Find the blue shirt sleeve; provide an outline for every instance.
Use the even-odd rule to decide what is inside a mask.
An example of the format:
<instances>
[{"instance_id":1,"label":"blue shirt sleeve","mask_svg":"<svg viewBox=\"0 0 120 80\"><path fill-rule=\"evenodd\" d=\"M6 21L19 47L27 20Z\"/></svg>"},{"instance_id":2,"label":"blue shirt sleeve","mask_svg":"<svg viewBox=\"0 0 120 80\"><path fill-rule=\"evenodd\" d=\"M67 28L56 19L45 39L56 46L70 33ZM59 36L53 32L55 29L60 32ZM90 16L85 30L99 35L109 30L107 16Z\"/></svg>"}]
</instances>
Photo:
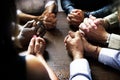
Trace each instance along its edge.
<instances>
[{"instance_id":1,"label":"blue shirt sleeve","mask_svg":"<svg viewBox=\"0 0 120 80\"><path fill-rule=\"evenodd\" d=\"M89 15L92 15L98 18L102 18L110 14L115 11L116 11L116 7L113 12L112 8L113 10L113 6L114 5L110 4L108 5L107 5L97 10L89 12L85 12L85 17L89 17Z\"/></svg>"},{"instance_id":2,"label":"blue shirt sleeve","mask_svg":"<svg viewBox=\"0 0 120 80\"><path fill-rule=\"evenodd\" d=\"M110 49L106 48L102 48L99 54L98 61L104 64L112 67L116 69L120 70L120 51L118 50Z\"/></svg>"}]
</instances>

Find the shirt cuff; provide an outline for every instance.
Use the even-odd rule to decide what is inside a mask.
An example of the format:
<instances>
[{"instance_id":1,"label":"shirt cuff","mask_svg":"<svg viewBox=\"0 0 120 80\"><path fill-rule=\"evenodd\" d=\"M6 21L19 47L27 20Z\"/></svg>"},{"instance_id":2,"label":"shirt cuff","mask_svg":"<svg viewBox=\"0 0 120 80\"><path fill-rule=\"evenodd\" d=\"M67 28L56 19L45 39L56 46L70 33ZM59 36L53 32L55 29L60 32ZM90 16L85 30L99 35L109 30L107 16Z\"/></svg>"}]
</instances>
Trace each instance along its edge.
<instances>
[{"instance_id":1,"label":"shirt cuff","mask_svg":"<svg viewBox=\"0 0 120 80\"><path fill-rule=\"evenodd\" d=\"M111 48L116 49L120 49L120 36L116 34L111 33L113 34L110 35L108 47Z\"/></svg>"},{"instance_id":2,"label":"shirt cuff","mask_svg":"<svg viewBox=\"0 0 120 80\"><path fill-rule=\"evenodd\" d=\"M76 59L76 60L74 60L73 62L71 62L71 64L70 64L70 78L73 77L74 75L76 75L76 74L83 74L83 75L80 75L86 77L86 78L91 79L91 72L88 61L86 59ZM85 75L85 76L84 75Z\"/></svg>"}]
</instances>

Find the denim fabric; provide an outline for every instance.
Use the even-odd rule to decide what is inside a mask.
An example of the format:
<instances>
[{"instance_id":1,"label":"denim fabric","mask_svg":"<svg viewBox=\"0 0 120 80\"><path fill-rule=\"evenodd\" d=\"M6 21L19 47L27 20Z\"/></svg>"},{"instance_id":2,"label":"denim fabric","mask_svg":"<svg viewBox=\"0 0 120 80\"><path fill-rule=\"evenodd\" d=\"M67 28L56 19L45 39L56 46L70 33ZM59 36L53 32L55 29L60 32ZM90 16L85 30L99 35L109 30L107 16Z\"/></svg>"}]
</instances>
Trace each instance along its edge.
<instances>
[{"instance_id":1,"label":"denim fabric","mask_svg":"<svg viewBox=\"0 0 120 80\"><path fill-rule=\"evenodd\" d=\"M112 8L113 4L112 6L113 2L110 0L61 0L61 5L66 14L69 14L72 9L80 9L84 11L88 11L86 12L85 13L85 17L87 17L91 14L95 16L96 17L104 17L112 13L112 10L113 6Z\"/></svg>"}]
</instances>

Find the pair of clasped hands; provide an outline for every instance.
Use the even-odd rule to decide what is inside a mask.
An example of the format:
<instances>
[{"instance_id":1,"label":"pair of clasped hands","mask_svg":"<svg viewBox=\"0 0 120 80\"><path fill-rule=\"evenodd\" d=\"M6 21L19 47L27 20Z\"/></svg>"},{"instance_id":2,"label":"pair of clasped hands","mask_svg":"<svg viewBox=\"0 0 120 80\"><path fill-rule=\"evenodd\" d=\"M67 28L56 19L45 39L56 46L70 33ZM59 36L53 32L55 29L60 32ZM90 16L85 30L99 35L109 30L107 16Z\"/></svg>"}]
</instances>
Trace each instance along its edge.
<instances>
[{"instance_id":1,"label":"pair of clasped hands","mask_svg":"<svg viewBox=\"0 0 120 80\"><path fill-rule=\"evenodd\" d=\"M85 36L89 39L92 40L92 39L97 41L101 43L105 43L105 42L107 39L109 35L108 31L107 33L105 29L107 27L108 27L109 24L102 18L97 18L91 15L90 14L88 18L85 18L84 15L84 11L83 11L79 9L74 9L68 14L67 19L69 23L70 24L79 28L79 30L83 32L84 34L85 32Z\"/></svg>"}]
</instances>

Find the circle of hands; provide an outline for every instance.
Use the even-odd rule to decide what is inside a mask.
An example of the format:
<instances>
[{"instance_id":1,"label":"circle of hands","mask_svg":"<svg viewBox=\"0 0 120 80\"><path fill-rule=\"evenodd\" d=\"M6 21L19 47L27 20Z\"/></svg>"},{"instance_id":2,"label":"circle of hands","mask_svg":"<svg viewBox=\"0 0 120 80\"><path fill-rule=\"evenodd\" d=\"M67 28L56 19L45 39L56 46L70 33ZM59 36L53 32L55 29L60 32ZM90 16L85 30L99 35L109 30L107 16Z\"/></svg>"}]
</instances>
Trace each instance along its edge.
<instances>
[{"instance_id":1,"label":"circle of hands","mask_svg":"<svg viewBox=\"0 0 120 80\"><path fill-rule=\"evenodd\" d=\"M105 31L105 21L101 18L97 18L91 15L90 14L89 18L85 18L83 21L83 22L80 23L79 27L79 31L73 32L71 30L65 38L64 41L66 48L69 51L67 52L74 53L83 53L84 51L89 52L91 44L85 39L87 39L99 41L103 43L105 42L107 37L105 37L109 34ZM30 40L34 34L35 36L36 34L36 32L39 27L38 25L37 25L35 20L31 20L33 21L29 21L23 26L24 27L19 29L21 29L20 31L20 35L19 33L18 38L22 39L19 41L22 41L22 44L26 43L24 42L28 42L30 41L26 41L26 40ZM47 24L46 25L46 26L51 24L49 24L49 23L51 20L52 18L53 23L56 23L55 15L51 14L45 14L46 16L41 18L41 17L38 18L43 20L43 23ZM73 14L78 11L77 15L78 14L80 14L78 10L75 10L71 13ZM68 21L70 18L72 21L72 17L70 14L68 17ZM40 40L38 40L43 42L43 40L41 40L41 36L40 38L39 36ZM84 55L78 55L82 57ZM71 55L74 56L74 54ZM51 28L46 28L49 29ZM52 24L51 26L53 26ZM29 37L28 35L29 33ZM49 17L51 18L48 18ZM48 21L48 24L47 22ZM26 38L28 39L25 39ZM31 40L30 42L31 43Z\"/></svg>"},{"instance_id":2,"label":"circle of hands","mask_svg":"<svg viewBox=\"0 0 120 80\"><path fill-rule=\"evenodd\" d=\"M22 46L25 46L29 44L29 42L33 35L37 35L42 32L38 31L40 32L36 31L39 29L40 25L36 23L39 21L43 23L41 24L44 25L44 29L49 30L55 28L56 24L56 15L54 13L44 12L40 17L39 15L37 20L33 20L29 21L24 25L23 26L19 26L19 30L20 32L18 36L17 37L20 42ZM28 35L29 33L29 37Z\"/></svg>"}]
</instances>

